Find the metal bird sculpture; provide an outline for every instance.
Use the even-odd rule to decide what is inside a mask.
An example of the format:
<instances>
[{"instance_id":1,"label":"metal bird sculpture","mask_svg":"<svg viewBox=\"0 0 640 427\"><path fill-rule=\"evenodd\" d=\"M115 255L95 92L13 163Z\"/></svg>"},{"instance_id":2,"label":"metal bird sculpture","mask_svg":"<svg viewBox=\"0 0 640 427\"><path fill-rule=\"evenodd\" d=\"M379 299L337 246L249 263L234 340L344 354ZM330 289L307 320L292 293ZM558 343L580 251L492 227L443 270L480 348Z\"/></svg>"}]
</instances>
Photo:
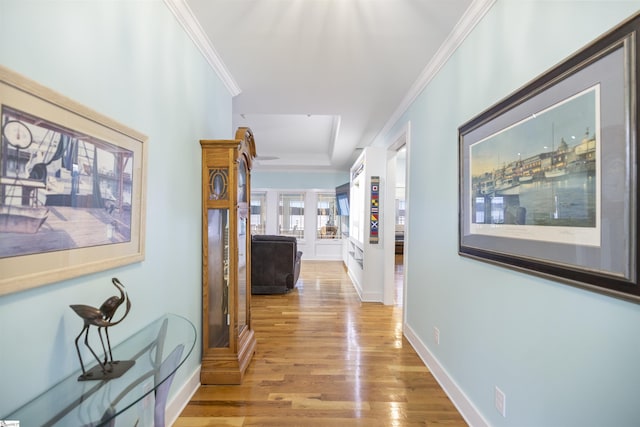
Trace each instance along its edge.
<instances>
[{"instance_id":1,"label":"metal bird sculpture","mask_svg":"<svg viewBox=\"0 0 640 427\"><path fill-rule=\"evenodd\" d=\"M95 378L100 379L104 378L113 368L114 363L112 354L110 341L108 332L108 328L122 322L129 312L131 307L131 302L126 292L124 287L117 278L112 278L112 283L119 291L120 295L111 297L104 301L102 305L98 308L82 304L70 305L74 312L84 320L84 324L80 333L75 340L75 345L83 373L79 378L80 380L89 379L93 374L86 371L82 359L78 343L79 340L84 333L84 342L86 346L91 352L98 363L102 372L102 378ZM104 360L101 361L95 352L88 343L88 335L90 326L96 326L104 354ZM124 303L126 303L126 310L119 320L113 322L113 318L118 308ZM105 346L101 330L104 328L107 341L107 348Z\"/></svg>"}]
</instances>

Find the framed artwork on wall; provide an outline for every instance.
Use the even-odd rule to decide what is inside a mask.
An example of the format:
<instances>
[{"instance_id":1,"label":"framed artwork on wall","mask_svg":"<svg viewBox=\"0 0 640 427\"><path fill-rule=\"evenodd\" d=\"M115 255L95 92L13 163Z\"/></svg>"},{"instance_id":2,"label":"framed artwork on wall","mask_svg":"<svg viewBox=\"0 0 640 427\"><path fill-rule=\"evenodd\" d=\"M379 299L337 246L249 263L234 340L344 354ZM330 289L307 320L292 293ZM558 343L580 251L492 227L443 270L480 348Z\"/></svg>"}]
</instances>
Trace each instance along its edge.
<instances>
[{"instance_id":1,"label":"framed artwork on wall","mask_svg":"<svg viewBox=\"0 0 640 427\"><path fill-rule=\"evenodd\" d=\"M0 295L18 291L142 260L144 256L146 151L146 136L128 128L4 67L0 67L0 123L2 132L0 143Z\"/></svg>"},{"instance_id":2,"label":"framed artwork on wall","mask_svg":"<svg viewBox=\"0 0 640 427\"><path fill-rule=\"evenodd\" d=\"M638 56L640 17L636 15L501 101L459 127L459 254L535 274L631 300L640 300L640 284L638 280L637 156L638 148Z\"/></svg>"}]
</instances>

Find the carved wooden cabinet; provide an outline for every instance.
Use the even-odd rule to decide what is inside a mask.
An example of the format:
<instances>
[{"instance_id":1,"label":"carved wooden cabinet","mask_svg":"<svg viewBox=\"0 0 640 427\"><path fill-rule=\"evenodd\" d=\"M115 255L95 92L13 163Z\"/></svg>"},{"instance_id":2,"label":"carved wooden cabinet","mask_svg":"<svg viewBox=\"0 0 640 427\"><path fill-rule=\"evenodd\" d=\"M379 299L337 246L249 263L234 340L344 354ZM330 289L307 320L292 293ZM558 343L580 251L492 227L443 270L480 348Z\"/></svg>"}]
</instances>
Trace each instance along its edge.
<instances>
[{"instance_id":1,"label":"carved wooden cabinet","mask_svg":"<svg viewBox=\"0 0 640 427\"><path fill-rule=\"evenodd\" d=\"M250 300L251 296L250 249L250 170L256 153L253 135L249 128L238 128L234 140L201 140L202 158L202 204L203 320L203 351L201 373L201 384L240 384L255 351L256 340L251 325Z\"/></svg>"}]
</instances>

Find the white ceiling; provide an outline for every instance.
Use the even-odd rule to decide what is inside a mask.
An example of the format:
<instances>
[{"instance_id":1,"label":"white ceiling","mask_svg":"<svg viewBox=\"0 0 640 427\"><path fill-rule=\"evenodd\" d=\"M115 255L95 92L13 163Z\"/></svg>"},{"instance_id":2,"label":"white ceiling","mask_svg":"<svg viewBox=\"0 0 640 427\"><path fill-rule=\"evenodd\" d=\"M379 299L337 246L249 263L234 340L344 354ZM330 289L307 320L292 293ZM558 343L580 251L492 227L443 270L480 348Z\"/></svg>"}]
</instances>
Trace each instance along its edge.
<instances>
[{"instance_id":1,"label":"white ceiling","mask_svg":"<svg viewBox=\"0 0 640 427\"><path fill-rule=\"evenodd\" d=\"M212 65L220 74L233 95L233 127L249 126L254 132L258 157L256 169L285 169L348 170L361 148L369 145L404 109L453 51L494 0L165 0Z\"/></svg>"}]
</instances>

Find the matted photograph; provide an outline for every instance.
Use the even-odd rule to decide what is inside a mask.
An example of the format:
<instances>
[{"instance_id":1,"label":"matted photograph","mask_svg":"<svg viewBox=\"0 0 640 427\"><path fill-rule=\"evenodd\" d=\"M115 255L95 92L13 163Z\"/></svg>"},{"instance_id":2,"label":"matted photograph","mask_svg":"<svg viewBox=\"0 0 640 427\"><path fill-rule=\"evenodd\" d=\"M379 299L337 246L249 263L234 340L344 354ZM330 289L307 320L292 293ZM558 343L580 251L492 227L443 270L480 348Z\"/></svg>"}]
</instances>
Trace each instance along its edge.
<instances>
[{"instance_id":1,"label":"matted photograph","mask_svg":"<svg viewBox=\"0 0 640 427\"><path fill-rule=\"evenodd\" d=\"M144 256L144 197L146 137L4 68L0 68L0 124L2 129L0 144L0 272L0 295L141 260Z\"/></svg>"},{"instance_id":2,"label":"matted photograph","mask_svg":"<svg viewBox=\"0 0 640 427\"><path fill-rule=\"evenodd\" d=\"M542 111L538 111L515 124L471 145L469 149L469 165L471 176L471 233L508 237L515 227L508 225L525 226L529 239L562 243L600 245L599 207L600 195L599 93L599 84L558 103ZM498 224L506 227L494 227Z\"/></svg>"},{"instance_id":3,"label":"matted photograph","mask_svg":"<svg viewBox=\"0 0 640 427\"><path fill-rule=\"evenodd\" d=\"M637 96L638 18L624 23L459 128L460 189L459 204L459 254L634 300L640 297L637 266L637 190Z\"/></svg>"}]
</instances>

